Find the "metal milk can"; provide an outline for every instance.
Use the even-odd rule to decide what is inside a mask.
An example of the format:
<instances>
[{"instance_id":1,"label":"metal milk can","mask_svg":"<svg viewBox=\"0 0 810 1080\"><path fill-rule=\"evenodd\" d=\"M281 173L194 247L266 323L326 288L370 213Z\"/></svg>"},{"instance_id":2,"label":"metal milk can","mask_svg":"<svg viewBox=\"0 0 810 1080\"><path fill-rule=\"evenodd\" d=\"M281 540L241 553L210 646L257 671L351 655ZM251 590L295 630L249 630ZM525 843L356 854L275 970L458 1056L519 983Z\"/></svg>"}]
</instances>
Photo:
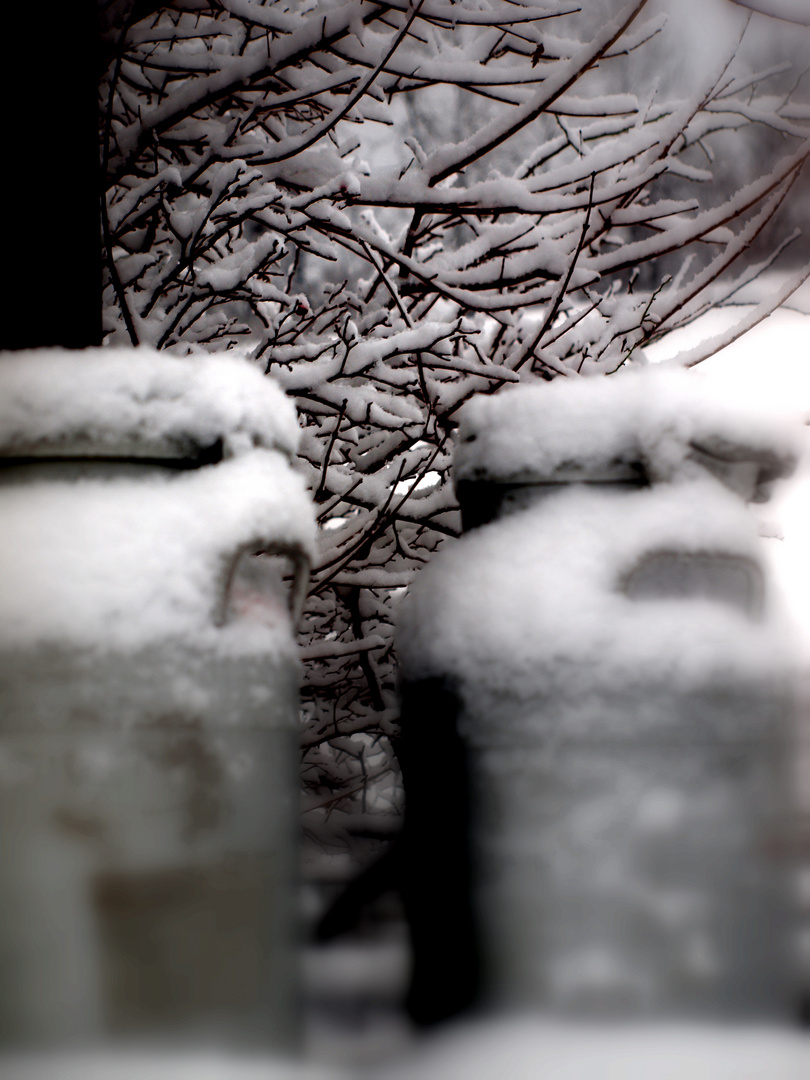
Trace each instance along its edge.
<instances>
[{"instance_id":1,"label":"metal milk can","mask_svg":"<svg viewBox=\"0 0 810 1080\"><path fill-rule=\"evenodd\" d=\"M290 467L299 434L293 404L244 360L227 357L174 358L143 349L21 352L0 357L0 970L0 1044L36 1046L120 1042L286 1047L296 1038L296 1001L294 890L297 810L297 706L299 671L292 632L306 588L315 524L303 483Z\"/></svg>"},{"instance_id":2,"label":"metal milk can","mask_svg":"<svg viewBox=\"0 0 810 1080\"><path fill-rule=\"evenodd\" d=\"M462 411L454 476L466 530L420 573L402 609L398 647L403 675L403 744L419 730L423 760L431 756L430 698L452 713L470 794L470 834L456 830L456 845L468 844L473 920L468 953L479 949L483 1001L499 1007L535 1008L572 1016L788 1017L793 1006L785 867L773 858L774 839L789 809L785 769L790 704L789 651L769 589L757 528L745 501L765 497L769 483L795 464L799 428L782 419L740 414L712 398L693 374L644 368L605 379L566 379L474 399ZM410 838L416 856L442 844L440 820ZM440 939L432 975L422 975L424 987L443 980ZM431 759L435 787L453 772ZM456 966L465 949L455 941Z\"/></svg>"}]
</instances>

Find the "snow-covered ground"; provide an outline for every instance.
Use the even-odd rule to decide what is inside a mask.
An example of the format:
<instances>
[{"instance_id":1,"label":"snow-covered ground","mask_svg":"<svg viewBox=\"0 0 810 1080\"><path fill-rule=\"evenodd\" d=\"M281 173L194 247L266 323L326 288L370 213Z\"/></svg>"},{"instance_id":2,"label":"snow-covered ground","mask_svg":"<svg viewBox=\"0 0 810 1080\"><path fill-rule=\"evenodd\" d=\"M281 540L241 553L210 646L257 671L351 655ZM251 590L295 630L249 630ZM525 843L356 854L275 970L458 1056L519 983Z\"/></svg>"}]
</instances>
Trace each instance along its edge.
<instances>
[{"instance_id":1,"label":"snow-covered ground","mask_svg":"<svg viewBox=\"0 0 810 1080\"><path fill-rule=\"evenodd\" d=\"M349 1080L347 1074L333 1070L326 1066L285 1059L211 1052L166 1053L153 1051L115 1052L111 1051L78 1051L70 1053L22 1053L0 1056L0 1077L4 1080Z\"/></svg>"},{"instance_id":2,"label":"snow-covered ground","mask_svg":"<svg viewBox=\"0 0 810 1080\"><path fill-rule=\"evenodd\" d=\"M802 1033L770 1028L727 1029L697 1025L660 1025L641 1028L565 1025L520 1016L461 1024L415 1043L407 1053L386 1052L382 1046L377 1063L358 1067L223 1054L94 1053L15 1055L0 1058L2 1080L805 1080L810 1073L810 1037Z\"/></svg>"},{"instance_id":3,"label":"snow-covered ground","mask_svg":"<svg viewBox=\"0 0 810 1080\"><path fill-rule=\"evenodd\" d=\"M390 1067L372 1071L367 1080L517 1080L804 1080L810 1073L810 1038L803 1034L766 1028L727 1029L696 1025L663 1025L644 1027L577 1025L544 1022L533 1017L516 1017L463 1025L428 1039L416 1052Z\"/></svg>"}]
</instances>

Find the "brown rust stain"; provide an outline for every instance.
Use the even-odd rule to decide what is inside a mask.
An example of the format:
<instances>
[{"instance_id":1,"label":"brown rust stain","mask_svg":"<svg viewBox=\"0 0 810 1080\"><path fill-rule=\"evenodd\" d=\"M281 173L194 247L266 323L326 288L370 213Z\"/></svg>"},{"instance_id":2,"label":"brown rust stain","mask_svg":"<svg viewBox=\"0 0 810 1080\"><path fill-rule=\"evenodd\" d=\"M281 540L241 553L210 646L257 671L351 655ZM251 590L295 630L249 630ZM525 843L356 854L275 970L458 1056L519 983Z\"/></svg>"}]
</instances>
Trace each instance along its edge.
<instances>
[{"instance_id":1,"label":"brown rust stain","mask_svg":"<svg viewBox=\"0 0 810 1080\"><path fill-rule=\"evenodd\" d=\"M93 904L99 920L107 1018L114 1032L137 1032L177 1028L178 1024L242 1017L263 1004L264 985L262 974L268 964L257 929L268 920L270 868L260 859L241 859L204 866L182 866L150 871L101 873L93 882Z\"/></svg>"}]
</instances>

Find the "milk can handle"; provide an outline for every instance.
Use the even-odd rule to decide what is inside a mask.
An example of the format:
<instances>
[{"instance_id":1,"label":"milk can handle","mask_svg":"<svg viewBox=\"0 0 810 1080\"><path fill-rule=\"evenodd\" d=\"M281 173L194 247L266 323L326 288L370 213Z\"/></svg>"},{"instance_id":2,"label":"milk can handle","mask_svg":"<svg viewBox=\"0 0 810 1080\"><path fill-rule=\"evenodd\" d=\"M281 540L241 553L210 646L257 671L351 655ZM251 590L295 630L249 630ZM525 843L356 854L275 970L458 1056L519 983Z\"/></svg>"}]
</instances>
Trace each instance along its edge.
<instances>
[{"instance_id":1,"label":"milk can handle","mask_svg":"<svg viewBox=\"0 0 810 1080\"><path fill-rule=\"evenodd\" d=\"M293 628L297 625L302 613L309 585L310 575L310 558L305 549L293 542L267 542L259 540L241 545L237 551L230 557L222 575L214 617L215 624L219 626L224 625L227 620L228 602L232 583L239 561L243 555L250 554L276 555L287 557L293 564L293 585L289 595L288 605Z\"/></svg>"}]
</instances>

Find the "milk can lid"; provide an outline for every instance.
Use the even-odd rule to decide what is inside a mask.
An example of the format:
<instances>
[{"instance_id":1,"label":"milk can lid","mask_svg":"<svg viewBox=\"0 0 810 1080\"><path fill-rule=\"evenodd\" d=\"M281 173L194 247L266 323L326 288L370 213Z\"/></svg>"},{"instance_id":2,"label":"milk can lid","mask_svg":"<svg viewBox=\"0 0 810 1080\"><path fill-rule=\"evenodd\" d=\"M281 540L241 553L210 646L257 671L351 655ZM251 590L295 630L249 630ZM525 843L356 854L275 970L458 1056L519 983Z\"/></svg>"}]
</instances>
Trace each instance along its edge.
<instances>
[{"instance_id":1,"label":"milk can lid","mask_svg":"<svg viewBox=\"0 0 810 1080\"><path fill-rule=\"evenodd\" d=\"M605 377L557 378L551 383L528 385L471 399L460 412L459 443L453 464L456 487L479 483L502 485L584 483L655 483L713 475L747 500L765 501L770 483L793 472L801 452L802 425L799 418L729 405L712 384L695 373L661 365L646 367Z\"/></svg>"},{"instance_id":2,"label":"milk can lid","mask_svg":"<svg viewBox=\"0 0 810 1080\"><path fill-rule=\"evenodd\" d=\"M167 461L188 460L198 464L238 455L254 448L275 449L292 458L297 448L299 431L294 404L283 391L246 360L236 355L176 357L147 347L70 350L53 348L0 354L0 459L99 458Z\"/></svg>"}]
</instances>

